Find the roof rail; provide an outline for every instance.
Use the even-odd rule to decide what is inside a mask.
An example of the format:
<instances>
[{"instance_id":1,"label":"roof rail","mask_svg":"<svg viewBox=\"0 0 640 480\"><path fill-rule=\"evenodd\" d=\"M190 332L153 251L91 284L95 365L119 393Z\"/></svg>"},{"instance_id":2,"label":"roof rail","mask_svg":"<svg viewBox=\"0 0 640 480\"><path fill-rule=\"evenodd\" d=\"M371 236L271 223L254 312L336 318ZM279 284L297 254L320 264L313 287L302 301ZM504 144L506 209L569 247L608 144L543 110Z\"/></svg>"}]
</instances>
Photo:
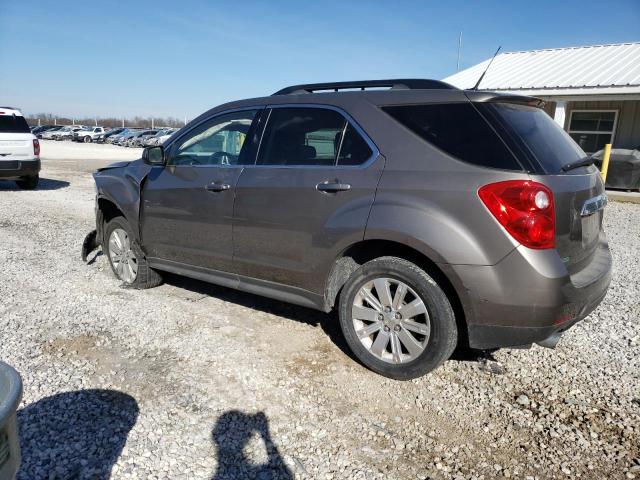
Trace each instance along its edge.
<instances>
[{"instance_id":1,"label":"roof rail","mask_svg":"<svg viewBox=\"0 0 640 480\"><path fill-rule=\"evenodd\" d=\"M392 89L456 89L456 87L441 81L428 79L388 79L386 80L372 80L350 81L297 85L286 87L274 93L273 95L282 95L308 93L313 93L319 91L337 91L347 89L359 89L364 91L369 88L388 87Z\"/></svg>"}]
</instances>

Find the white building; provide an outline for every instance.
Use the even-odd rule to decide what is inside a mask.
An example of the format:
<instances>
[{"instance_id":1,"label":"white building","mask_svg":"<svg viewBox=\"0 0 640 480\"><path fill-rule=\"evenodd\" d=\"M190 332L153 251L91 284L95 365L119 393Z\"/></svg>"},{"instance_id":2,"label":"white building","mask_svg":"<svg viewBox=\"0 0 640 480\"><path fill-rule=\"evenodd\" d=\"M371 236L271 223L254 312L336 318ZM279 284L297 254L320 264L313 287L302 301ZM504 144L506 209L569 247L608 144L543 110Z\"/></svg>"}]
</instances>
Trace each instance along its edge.
<instances>
[{"instance_id":1,"label":"white building","mask_svg":"<svg viewBox=\"0 0 640 480\"><path fill-rule=\"evenodd\" d=\"M640 42L632 43L563 48L503 53L497 56L478 88L482 90L501 91L539 97L547 102L545 109L574 139L586 152L591 153L601 149L606 143L612 143L614 148L640 149ZM489 64L488 60L448 77L442 80L459 88L468 89L473 87Z\"/></svg>"}]
</instances>

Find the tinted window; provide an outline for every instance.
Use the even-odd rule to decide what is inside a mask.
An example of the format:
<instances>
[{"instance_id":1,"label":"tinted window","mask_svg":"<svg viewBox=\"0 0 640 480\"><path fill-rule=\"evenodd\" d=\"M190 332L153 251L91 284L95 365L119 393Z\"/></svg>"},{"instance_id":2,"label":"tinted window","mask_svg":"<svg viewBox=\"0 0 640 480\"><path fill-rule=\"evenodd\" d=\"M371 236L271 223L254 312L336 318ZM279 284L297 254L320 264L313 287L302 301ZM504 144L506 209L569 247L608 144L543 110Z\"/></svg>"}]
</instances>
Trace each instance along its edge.
<instances>
[{"instance_id":1,"label":"tinted window","mask_svg":"<svg viewBox=\"0 0 640 480\"><path fill-rule=\"evenodd\" d=\"M373 152L364 139L359 134L351 124L348 123L340 149L338 165L360 165L369 159Z\"/></svg>"},{"instance_id":2,"label":"tinted window","mask_svg":"<svg viewBox=\"0 0 640 480\"><path fill-rule=\"evenodd\" d=\"M7 115L0 115L0 132L7 133L31 133L28 125L23 116Z\"/></svg>"},{"instance_id":3,"label":"tinted window","mask_svg":"<svg viewBox=\"0 0 640 480\"><path fill-rule=\"evenodd\" d=\"M346 123L345 118L336 111L319 108L277 108L272 110L263 137L260 157L257 164L270 165L322 165L329 166L334 165L340 144L340 140Z\"/></svg>"},{"instance_id":4,"label":"tinted window","mask_svg":"<svg viewBox=\"0 0 640 480\"><path fill-rule=\"evenodd\" d=\"M557 123L547 114L539 108L514 104L498 103L478 104L479 108L495 114L488 117L496 119L534 157L547 173L558 173L562 166L586 157L585 153Z\"/></svg>"},{"instance_id":5,"label":"tinted window","mask_svg":"<svg viewBox=\"0 0 640 480\"><path fill-rule=\"evenodd\" d=\"M417 105L385 107L385 111L405 126L425 140L458 159L477 165L494 168L514 170L523 170L501 140L473 106L469 103L449 104Z\"/></svg>"},{"instance_id":6,"label":"tinted window","mask_svg":"<svg viewBox=\"0 0 640 480\"><path fill-rule=\"evenodd\" d=\"M242 111L216 117L195 128L179 141L168 163L170 165L236 165L241 163L240 160L245 140L257 111L251 111Z\"/></svg>"}]
</instances>

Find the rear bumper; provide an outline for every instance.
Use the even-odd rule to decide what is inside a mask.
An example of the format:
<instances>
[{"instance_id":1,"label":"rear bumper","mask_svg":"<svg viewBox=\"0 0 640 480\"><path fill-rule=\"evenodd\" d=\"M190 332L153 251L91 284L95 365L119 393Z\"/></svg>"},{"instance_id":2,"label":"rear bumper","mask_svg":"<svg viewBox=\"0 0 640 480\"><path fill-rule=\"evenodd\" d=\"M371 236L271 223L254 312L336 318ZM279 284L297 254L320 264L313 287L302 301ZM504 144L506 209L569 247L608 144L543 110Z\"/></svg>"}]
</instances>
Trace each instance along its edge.
<instances>
[{"instance_id":1,"label":"rear bumper","mask_svg":"<svg viewBox=\"0 0 640 480\"><path fill-rule=\"evenodd\" d=\"M41 167L40 159L32 159L28 160L0 160L0 179L9 180L13 180L28 176L34 176L39 174Z\"/></svg>"},{"instance_id":2,"label":"rear bumper","mask_svg":"<svg viewBox=\"0 0 640 480\"><path fill-rule=\"evenodd\" d=\"M604 298L611 280L612 260L605 237L601 235L600 242L591 262L577 274L571 276L555 250L533 250L520 246L495 266L478 266L462 265L449 267L459 283L458 287L467 322L469 344L472 348L487 349L493 348L523 346L542 341L558 333L562 333L592 312Z\"/></svg>"}]
</instances>

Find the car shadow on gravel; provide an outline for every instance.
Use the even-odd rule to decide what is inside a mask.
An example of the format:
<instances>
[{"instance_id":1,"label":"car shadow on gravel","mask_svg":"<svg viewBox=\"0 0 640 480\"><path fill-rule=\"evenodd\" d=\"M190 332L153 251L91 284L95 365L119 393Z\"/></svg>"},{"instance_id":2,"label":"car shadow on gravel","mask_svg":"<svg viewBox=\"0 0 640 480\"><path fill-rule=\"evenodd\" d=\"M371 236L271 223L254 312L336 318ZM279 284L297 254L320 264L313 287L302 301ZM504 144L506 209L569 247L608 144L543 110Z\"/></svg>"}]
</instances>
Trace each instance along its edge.
<instances>
[{"instance_id":1,"label":"car shadow on gravel","mask_svg":"<svg viewBox=\"0 0 640 480\"><path fill-rule=\"evenodd\" d=\"M46 190L44 191L52 190L56 190L65 188L69 187L70 183L66 181L44 178L41 177L39 181L38 185L35 190ZM16 191L21 190L14 181L0 181L0 191Z\"/></svg>"},{"instance_id":2,"label":"car shadow on gravel","mask_svg":"<svg viewBox=\"0 0 640 480\"><path fill-rule=\"evenodd\" d=\"M217 469L211 480L235 480L248 479L271 480L293 480L294 476L285 463L277 447L272 440L266 415L262 412L252 415L235 410L231 410L221 414L212 431L212 439L217 451ZM257 436L266 453L266 462L257 464L248 459L245 450L254 446L256 442L251 441Z\"/></svg>"},{"instance_id":3,"label":"car shadow on gravel","mask_svg":"<svg viewBox=\"0 0 640 480\"><path fill-rule=\"evenodd\" d=\"M308 308L233 289L212 284L182 276L163 272L163 279L167 284L200 294L215 297L221 300L229 302L302 323L314 326L320 326L330 339L343 353L356 362L360 363L350 350L342 334L337 313L333 311L328 314Z\"/></svg>"},{"instance_id":4,"label":"car shadow on gravel","mask_svg":"<svg viewBox=\"0 0 640 480\"><path fill-rule=\"evenodd\" d=\"M69 479L105 479L110 477L112 467L118 459L126 442L128 434L136 422L139 412L136 400L129 395L115 390L89 389L62 393L48 397L28 405L17 412L22 454L22 463L16 480L44 478Z\"/></svg>"}]
</instances>

